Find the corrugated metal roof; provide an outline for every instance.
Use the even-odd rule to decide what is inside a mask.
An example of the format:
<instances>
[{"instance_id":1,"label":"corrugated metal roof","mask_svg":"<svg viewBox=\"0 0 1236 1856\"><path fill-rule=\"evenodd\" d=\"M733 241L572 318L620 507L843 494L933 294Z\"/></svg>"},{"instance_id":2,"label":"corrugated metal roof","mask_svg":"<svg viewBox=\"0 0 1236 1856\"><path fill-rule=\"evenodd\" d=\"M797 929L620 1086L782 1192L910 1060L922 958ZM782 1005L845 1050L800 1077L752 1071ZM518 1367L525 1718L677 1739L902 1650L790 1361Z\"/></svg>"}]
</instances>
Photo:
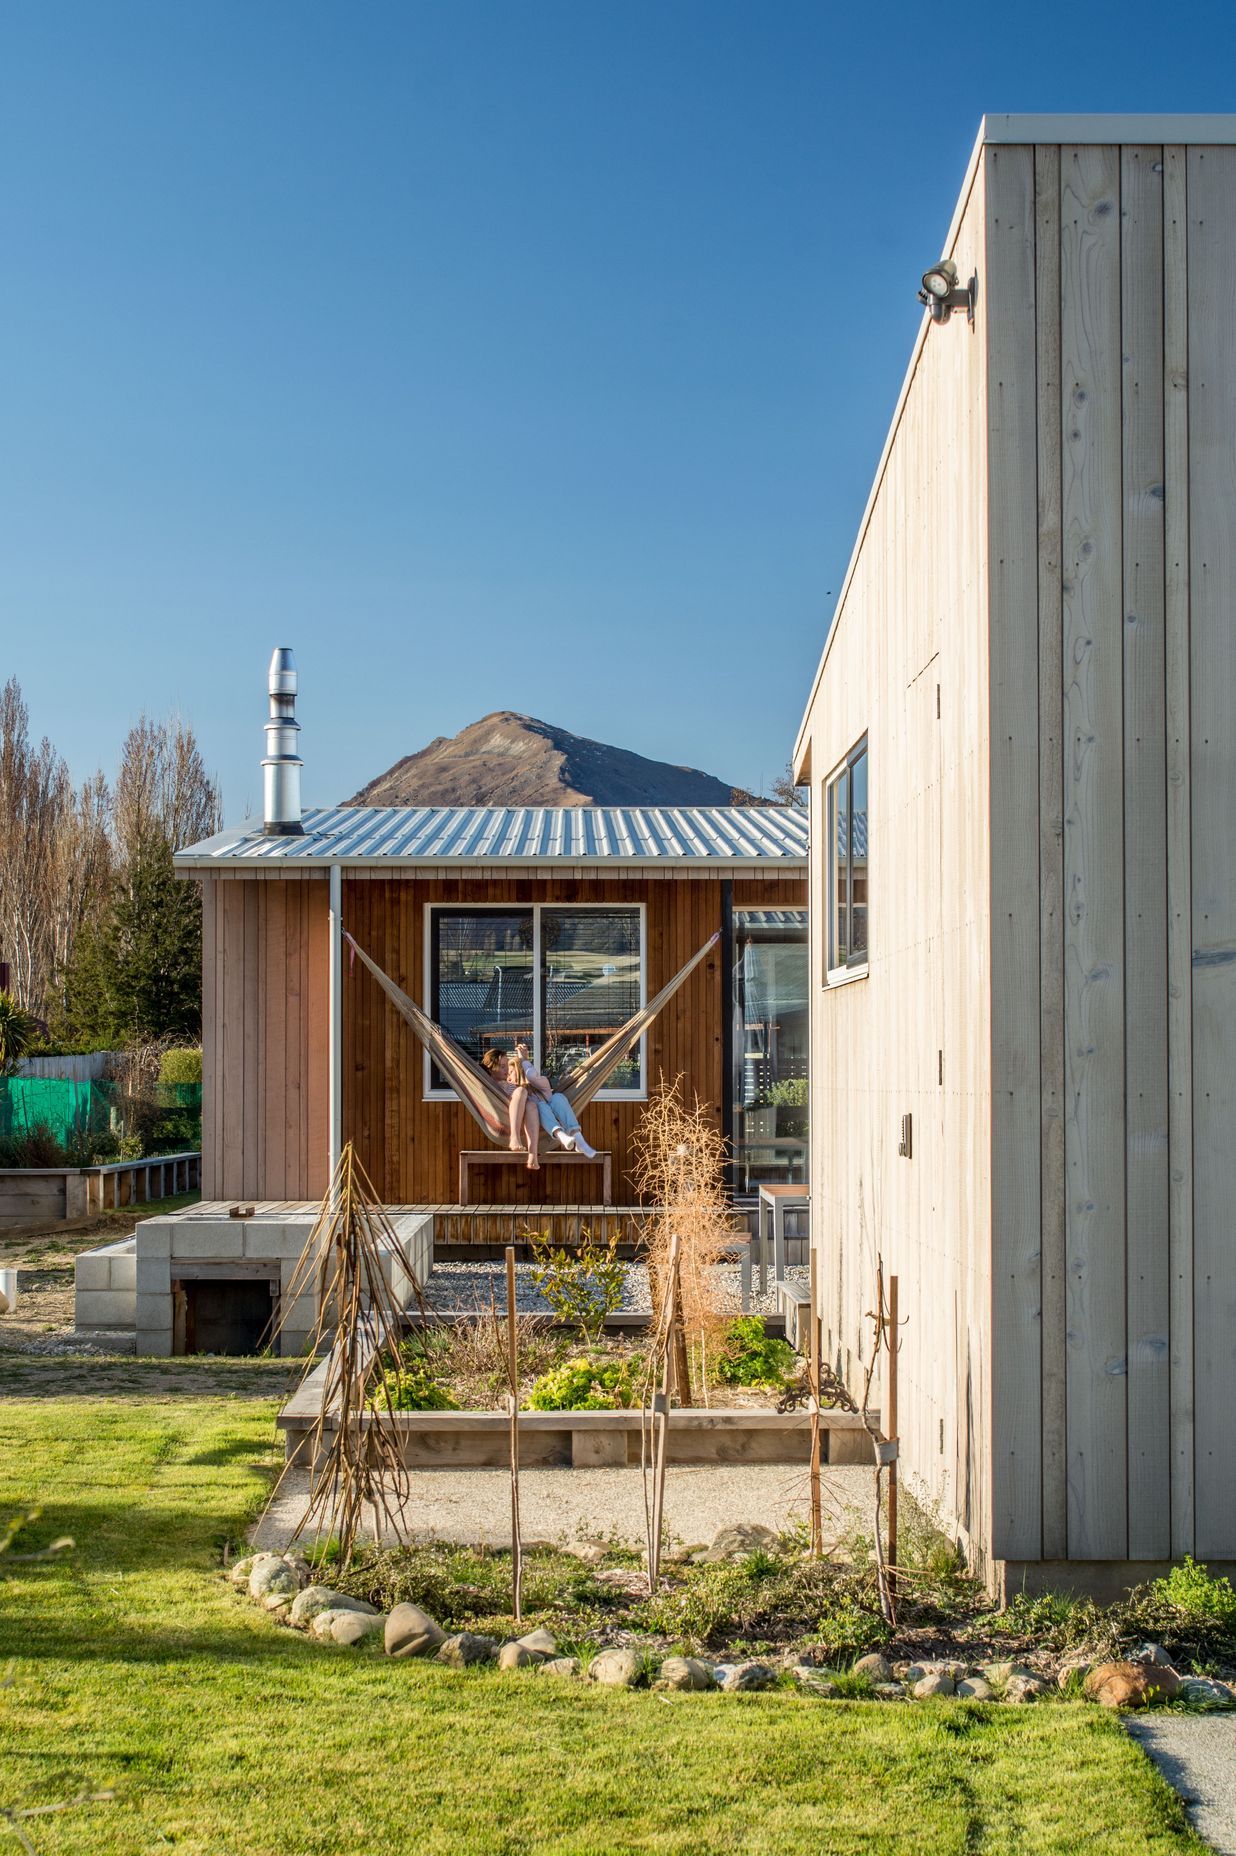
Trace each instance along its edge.
<instances>
[{"instance_id":1,"label":"corrugated metal roof","mask_svg":"<svg viewBox=\"0 0 1236 1856\"><path fill-rule=\"evenodd\" d=\"M305 810L303 837L267 836L256 823L225 831L177 853L176 864L184 869L253 863L322 866L338 861L346 865L424 865L642 863L806 864L808 842L806 811L778 807L534 808L348 807Z\"/></svg>"}]
</instances>

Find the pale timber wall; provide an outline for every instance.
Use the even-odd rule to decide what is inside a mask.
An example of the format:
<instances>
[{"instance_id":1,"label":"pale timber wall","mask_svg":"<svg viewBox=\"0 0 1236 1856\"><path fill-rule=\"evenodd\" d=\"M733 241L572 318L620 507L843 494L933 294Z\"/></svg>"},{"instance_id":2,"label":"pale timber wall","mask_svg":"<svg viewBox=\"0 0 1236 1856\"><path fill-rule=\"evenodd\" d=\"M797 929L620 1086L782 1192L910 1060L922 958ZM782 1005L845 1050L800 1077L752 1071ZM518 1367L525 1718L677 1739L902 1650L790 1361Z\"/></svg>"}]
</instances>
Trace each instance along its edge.
<instances>
[{"instance_id":1,"label":"pale timber wall","mask_svg":"<svg viewBox=\"0 0 1236 1856\"><path fill-rule=\"evenodd\" d=\"M203 1077L202 1196L206 1199L253 1200L303 1200L323 1195L328 1171L328 886L325 878L203 877Z\"/></svg>"},{"instance_id":2,"label":"pale timber wall","mask_svg":"<svg viewBox=\"0 0 1236 1856\"><path fill-rule=\"evenodd\" d=\"M1236 877L1232 852L1236 811L1236 148L1090 144L989 149L989 270L1006 267L1004 303L1018 278L1035 317L1033 343L990 320L990 398L1008 381L1015 414L993 441L991 477L993 923L1038 920L1038 963L1013 927L1002 990L993 931L993 1056L1009 1077L995 1097L993 1168L994 1556L1017 1561L1160 1562L1187 1552L1219 1560L1236 1556L1236 1430L1229 1418L1236 1349L1236 1091ZM1022 537L1038 521L1037 626ZM1038 775L1038 870L1032 860L1024 793ZM1015 766L1000 780L1000 745L1016 736ZM994 563L1008 560L1016 586L1004 598ZM1034 1246L1027 1209L1037 1196L1042 1246ZM1037 1062L1038 1112L1027 1098Z\"/></svg>"},{"instance_id":3,"label":"pale timber wall","mask_svg":"<svg viewBox=\"0 0 1236 1856\"><path fill-rule=\"evenodd\" d=\"M835 994L816 990L814 1175L829 1190L812 1221L836 1276L824 1303L843 1348L853 1348L866 1300L843 1289L874 1246L862 1213L903 1279L905 1405L956 1346L961 1283L983 1282L989 1299L970 1349L990 1398L975 1405L971 1372L930 1393L944 1404L945 1465L934 1464L920 1415L903 1424L906 1467L938 1492L990 1560L1142 1567L1182 1556L1236 1559L1236 1233L1236 320L1236 147L1089 143L984 148L958 239L982 202L978 336L983 379L958 385L946 509L905 575L897 511L932 494L941 421L933 383L957 361L959 319L931 332L920 352L803 735L814 787L865 726L872 733L871 978ZM889 718L920 657L914 589L925 584L951 589L940 631L941 741L947 766L950 705L970 716L983 763L954 807L943 787L940 856L916 865L900 819L923 782L923 746L897 737ZM985 946L969 968L942 953L926 983L944 992L942 1184L925 1159L916 1111L914 1161L896 1162L896 1127L933 1041L895 952L955 906L949 891L974 881ZM975 1076L982 1100L965 1133L951 1123L950 1077ZM957 1472L972 1457L991 1507L975 1506ZM813 834L812 900L820 904L819 831ZM899 1178L915 1203L891 1217ZM906 1246L923 1246L917 1288ZM962 519L979 485L974 535ZM941 1251L969 1262L940 1271Z\"/></svg>"},{"instance_id":4,"label":"pale timber wall","mask_svg":"<svg viewBox=\"0 0 1236 1856\"><path fill-rule=\"evenodd\" d=\"M852 1387L861 1384L869 1357L876 1257L899 1276L904 1327L899 1364L903 1459L916 1480L976 1540L989 1535L989 1351L990 957L985 495L986 411L983 318L974 331L957 315L921 345L881 469L803 734L811 774L812 1236L820 1251L821 1310L828 1354ZM824 790L830 772L865 732L869 743L869 976L830 988L825 983L827 921ZM959 218L951 251L963 279L983 270L985 177L980 169ZM913 1114L913 1158L898 1157L901 1116Z\"/></svg>"}]
</instances>

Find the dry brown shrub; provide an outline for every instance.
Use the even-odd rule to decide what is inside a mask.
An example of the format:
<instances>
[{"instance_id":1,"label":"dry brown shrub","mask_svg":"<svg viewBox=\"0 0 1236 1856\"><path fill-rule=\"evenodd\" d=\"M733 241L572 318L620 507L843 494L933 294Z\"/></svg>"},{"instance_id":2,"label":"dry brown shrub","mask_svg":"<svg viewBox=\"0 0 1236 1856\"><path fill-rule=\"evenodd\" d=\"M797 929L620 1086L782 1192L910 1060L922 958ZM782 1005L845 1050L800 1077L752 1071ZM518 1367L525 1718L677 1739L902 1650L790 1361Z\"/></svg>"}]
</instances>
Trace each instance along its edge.
<instances>
[{"instance_id":1,"label":"dry brown shrub","mask_svg":"<svg viewBox=\"0 0 1236 1856\"><path fill-rule=\"evenodd\" d=\"M736 1227L725 1188L726 1144L714 1125L712 1107L696 1098L687 1106L682 1075L669 1082L662 1076L635 1131L633 1183L651 1209L641 1228L647 1254L654 1318L658 1318L668 1292L668 1267L672 1238L679 1237L679 1295L682 1323L688 1351L707 1368L729 1314L720 1305L712 1272L734 1239Z\"/></svg>"}]
</instances>

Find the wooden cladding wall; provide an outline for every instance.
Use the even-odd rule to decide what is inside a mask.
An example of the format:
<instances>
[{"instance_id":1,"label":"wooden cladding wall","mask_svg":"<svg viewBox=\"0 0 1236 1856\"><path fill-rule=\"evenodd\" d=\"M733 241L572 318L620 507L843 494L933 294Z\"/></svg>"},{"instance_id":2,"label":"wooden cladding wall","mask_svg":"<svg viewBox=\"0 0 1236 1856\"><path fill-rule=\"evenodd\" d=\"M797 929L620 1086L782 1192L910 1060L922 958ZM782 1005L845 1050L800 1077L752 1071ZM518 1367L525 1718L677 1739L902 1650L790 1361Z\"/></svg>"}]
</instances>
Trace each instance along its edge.
<instances>
[{"instance_id":1,"label":"wooden cladding wall","mask_svg":"<svg viewBox=\"0 0 1236 1856\"><path fill-rule=\"evenodd\" d=\"M1236 1431L1228 1415L1236 1361L1236 1094L1230 1081L1236 1040L1236 665L1231 618L1236 590L1236 148L1084 145L987 151L992 604L993 1168L994 1553L1010 1560L1139 1561L1236 1556ZM1037 789L1037 874L1030 856Z\"/></svg>"},{"instance_id":2,"label":"wooden cladding wall","mask_svg":"<svg viewBox=\"0 0 1236 1856\"><path fill-rule=\"evenodd\" d=\"M918 1482L976 1543L986 1541L989 1523L989 1239L991 1052L988 1008L989 886L985 483L985 373L982 331L958 316L930 332L915 360L912 381L885 459L806 726L810 743L812 896L811 1227L819 1258L821 1310L830 1357L852 1386L861 1387L870 1357L877 1257L898 1277L904 1326L899 1352L901 1455ZM830 774L864 735L869 745L869 966L867 976L829 987L824 969L828 902L826 789ZM980 170L959 222L951 255L963 277L980 274L980 315L984 300L984 183ZM898 1154L903 1115L912 1116L912 1158Z\"/></svg>"},{"instance_id":3,"label":"wooden cladding wall","mask_svg":"<svg viewBox=\"0 0 1236 1856\"><path fill-rule=\"evenodd\" d=\"M453 1203L458 1199L458 1152L488 1144L469 1114L456 1102L424 1099L422 1046L358 962L349 974L344 964L344 1135L353 1139L377 1189L388 1203ZM647 988L651 997L721 925L722 896L720 880L586 878L570 881L494 877L484 880L344 878L344 925L378 964L424 1007L425 904L642 903L646 906ZM647 1081L684 1074L689 1088L721 1112L723 1016L729 1001L718 948L687 981L647 1034ZM508 1203L556 1203L598 1190L593 1175L550 1166L533 1177L517 1166L501 1166L480 1175L486 1199ZM595 1147L612 1151L615 1201L633 1203L629 1179L632 1134L644 1106L640 1102L599 1100L583 1113L584 1132ZM734 907L805 907L805 882L734 882Z\"/></svg>"},{"instance_id":4,"label":"wooden cladding wall","mask_svg":"<svg viewBox=\"0 0 1236 1856\"><path fill-rule=\"evenodd\" d=\"M203 1087L202 1192L204 1199L291 1200L321 1197L328 1182L328 887L326 881L203 878Z\"/></svg>"}]
</instances>

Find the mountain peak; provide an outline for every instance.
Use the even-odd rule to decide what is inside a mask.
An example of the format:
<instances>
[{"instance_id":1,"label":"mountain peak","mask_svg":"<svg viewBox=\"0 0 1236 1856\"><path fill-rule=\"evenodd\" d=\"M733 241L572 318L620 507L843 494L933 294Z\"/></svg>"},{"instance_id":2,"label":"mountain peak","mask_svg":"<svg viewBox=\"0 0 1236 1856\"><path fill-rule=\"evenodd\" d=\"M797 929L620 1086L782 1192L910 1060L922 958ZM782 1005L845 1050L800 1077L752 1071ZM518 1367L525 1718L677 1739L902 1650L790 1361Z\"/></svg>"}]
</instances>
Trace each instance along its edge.
<instances>
[{"instance_id":1,"label":"mountain peak","mask_svg":"<svg viewBox=\"0 0 1236 1856\"><path fill-rule=\"evenodd\" d=\"M399 806L430 805L456 806L505 805L561 806L730 805L735 791L729 783L699 770L652 760L628 750L603 744L518 712L500 710L482 717L452 737L437 737L425 747L403 758L363 787L347 804Z\"/></svg>"}]
</instances>

